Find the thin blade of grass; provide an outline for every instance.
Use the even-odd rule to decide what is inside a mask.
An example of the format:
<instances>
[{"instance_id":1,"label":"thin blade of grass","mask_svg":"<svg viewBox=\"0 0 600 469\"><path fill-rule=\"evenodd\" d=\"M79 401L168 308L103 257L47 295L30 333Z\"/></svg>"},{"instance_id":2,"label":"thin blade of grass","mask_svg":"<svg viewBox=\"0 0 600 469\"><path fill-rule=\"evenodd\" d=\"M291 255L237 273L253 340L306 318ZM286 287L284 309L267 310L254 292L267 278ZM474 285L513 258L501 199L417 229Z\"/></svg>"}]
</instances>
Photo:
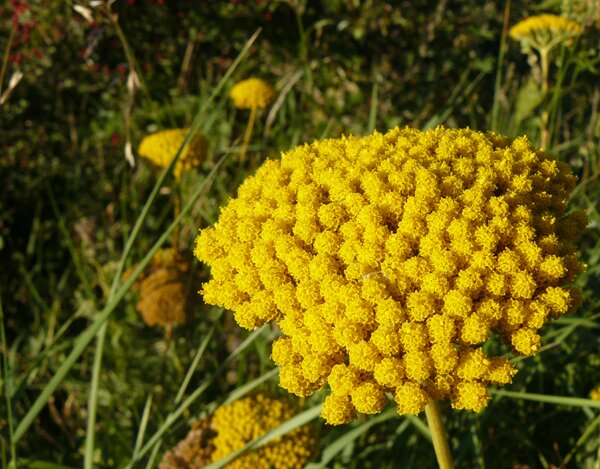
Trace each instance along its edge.
<instances>
[{"instance_id":1,"label":"thin blade of grass","mask_svg":"<svg viewBox=\"0 0 600 469\"><path fill-rule=\"evenodd\" d=\"M12 463L11 466L16 464L17 458L16 447L16 443L14 435L13 401L12 398L13 393L12 386L12 372L9 367L8 352L8 345L6 339L4 324L4 316L2 302L0 297L0 339L2 347L2 378L4 391L6 402L6 408L9 431L10 442L9 443Z\"/></svg>"},{"instance_id":2,"label":"thin blade of grass","mask_svg":"<svg viewBox=\"0 0 600 469\"><path fill-rule=\"evenodd\" d=\"M496 397L506 397L514 399L528 400L547 403L577 407L587 407L600 409L600 401L597 401L585 398L581 398L558 396L521 392L501 390L490 390L490 393Z\"/></svg>"},{"instance_id":3,"label":"thin blade of grass","mask_svg":"<svg viewBox=\"0 0 600 469\"><path fill-rule=\"evenodd\" d=\"M321 411L321 403L293 417L277 427L260 437L250 442L243 447L231 453L217 462L205 466L205 469L220 469L247 451L257 448L266 444L276 438L280 437L301 426L306 424L320 415Z\"/></svg>"},{"instance_id":4,"label":"thin blade of grass","mask_svg":"<svg viewBox=\"0 0 600 469\"><path fill-rule=\"evenodd\" d=\"M292 88L298 81L302 76L304 72L303 70L298 70L294 72L290 72L291 76L290 77L282 88L277 98L271 107L271 108L267 117L263 134L265 138L268 138L270 131L275 119L276 115L283 105L288 94Z\"/></svg>"},{"instance_id":5,"label":"thin blade of grass","mask_svg":"<svg viewBox=\"0 0 600 469\"><path fill-rule=\"evenodd\" d=\"M349 444L364 434L373 426L388 419L398 415L395 409L390 409L373 418L372 418L338 438L322 450L321 454L322 454L321 460L317 463L307 464L306 469L322 469L338 454Z\"/></svg>"},{"instance_id":6,"label":"thin blade of grass","mask_svg":"<svg viewBox=\"0 0 600 469\"><path fill-rule=\"evenodd\" d=\"M22 459L19 461L20 467L25 467L29 469L75 469L71 466L68 466L56 463L38 460Z\"/></svg>"},{"instance_id":7,"label":"thin blade of grass","mask_svg":"<svg viewBox=\"0 0 600 469\"><path fill-rule=\"evenodd\" d=\"M226 399L225 399L221 405L225 405L235 401L241 398L250 392L262 383L267 381L278 374L279 370L278 368L275 368L270 371L253 380L248 382L232 391Z\"/></svg>"},{"instance_id":8,"label":"thin blade of grass","mask_svg":"<svg viewBox=\"0 0 600 469\"><path fill-rule=\"evenodd\" d=\"M130 468L152 448L159 443L165 432L175 423L185 410L197 400L208 388L233 359L238 355L263 333L265 326L252 332L226 359L213 374L209 377L186 399L173 411L167 415L165 421L142 448L132 458L126 468Z\"/></svg>"},{"instance_id":9,"label":"thin blade of grass","mask_svg":"<svg viewBox=\"0 0 600 469\"><path fill-rule=\"evenodd\" d=\"M134 454L136 454L139 450L143 441L149 418L150 410L151 410L152 402L153 395L151 393L147 398L139 428L137 433L135 446L134 447Z\"/></svg>"},{"instance_id":10,"label":"thin blade of grass","mask_svg":"<svg viewBox=\"0 0 600 469\"><path fill-rule=\"evenodd\" d=\"M594 419L592 420L574 446L564 459L559 467L562 468L566 468L573 457L577 451L587 440L600 425L600 414Z\"/></svg>"},{"instance_id":11,"label":"thin blade of grass","mask_svg":"<svg viewBox=\"0 0 600 469\"><path fill-rule=\"evenodd\" d=\"M432 440L431 434L427 424L423 422L420 418L414 415L406 415L406 417L410 422L427 440L431 442Z\"/></svg>"},{"instance_id":12,"label":"thin blade of grass","mask_svg":"<svg viewBox=\"0 0 600 469\"><path fill-rule=\"evenodd\" d=\"M193 360L179 389L174 401L175 404L179 403L183 397L191 379L197 367L199 362L203 355L216 329L216 325L220 318L223 312L223 309L221 309L218 314L217 318L215 318L213 325L203 340Z\"/></svg>"},{"instance_id":13,"label":"thin blade of grass","mask_svg":"<svg viewBox=\"0 0 600 469\"><path fill-rule=\"evenodd\" d=\"M152 453L151 453L150 457L146 466L146 469L151 469L153 466L154 468L154 462L158 454L158 452L160 448L160 444L157 444L153 449Z\"/></svg>"}]
</instances>

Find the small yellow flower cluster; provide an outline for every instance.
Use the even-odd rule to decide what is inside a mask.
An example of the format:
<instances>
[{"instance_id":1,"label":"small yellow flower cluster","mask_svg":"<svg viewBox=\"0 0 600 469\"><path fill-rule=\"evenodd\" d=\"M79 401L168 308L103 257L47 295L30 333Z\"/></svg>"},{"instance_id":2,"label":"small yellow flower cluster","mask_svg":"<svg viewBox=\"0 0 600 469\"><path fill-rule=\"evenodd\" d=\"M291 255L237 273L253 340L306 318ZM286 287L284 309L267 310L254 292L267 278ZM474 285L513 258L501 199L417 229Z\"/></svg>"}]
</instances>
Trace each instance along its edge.
<instances>
[{"instance_id":1,"label":"small yellow flower cluster","mask_svg":"<svg viewBox=\"0 0 600 469\"><path fill-rule=\"evenodd\" d=\"M237 198L230 200L214 227L203 230L196 241L195 256L212 267L212 278L202 289L205 301L233 310L238 323L248 330L276 320L284 335L273 344L272 358L280 367L280 385L303 397L329 384L331 391L324 404L322 415L331 424L341 424L354 418L356 411L369 414L379 413L388 402L387 393L393 394L400 414L422 412L429 397L450 399L454 408L480 410L488 402L487 384L508 384L517 370L506 359L486 355L481 346L496 332L517 354L534 354L540 347L539 329L551 318L555 318L578 306L579 292L570 285L584 267L578 260L574 240L587 224L585 212L566 214L567 198L576 181L567 166L540 150L536 151L525 137L510 139L496 134L439 127L433 130L393 129L387 133L320 141L285 152L280 161L270 160L240 186Z\"/></svg>"},{"instance_id":2,"label":"small yellow flower cluster","mask_svg":"<svg viewBox=\"0 0 600 469\"><path fill-rule=\"evenodd\" d=\"M147 270L134 286L133 290L139 293L140 298L137 304L137 309L148 326L157 325L163 326L175 324L183 324L187 321L191 305L190 298L190 284L196 279L189 276L190 264L171 249L162 249L157 251Z\"/></svg>"},{"instance_id":3,"label":"small yellow flower cluster","mask_svg":"<svg viewBox=\"0 0 600 469\"><path fill-rule=\"evenodd\" d=\"M509 32L510 37L523 43L529 43L539 49L545 47L549 48L569 38L580 35L583 31L583 27L575 21L557 15L549 14L542 14L527 18L519 22L512 27Z\"/></svg>"},{"instance_id":4,"label":"small yellow flower cluster","mask_svg":"<svg viewBox=\"0 0 600 469\"><path fill-rule=\"evenodd\" d=\"M217 461L277 427L295 415L296 410L288 401L275 398L263 393L259 393L255 396L244 398L219 408L213 414L211 428L217 433L212 442L215 448L212 454L212 461ZM316 445L313 427L305 425L296 429L281 437L277 438L255 450L245 453L226 466L229 469L272 469L302 468L305 464L315 453Z\"/></svg>"},{"instance_id":5,"label":"small yellow flower cluster","mask_svg":"<svg viewBox=\"0 0 600 469\"><path fill-rule=\"evenodd\" d=\"M233 101L236 108L241 109L259 109L266 108L273 100L275 96L275 91L272 86L263 80L258 78L250 78L237 83L233 86L230 93L230 96Z\"/></svg>"},{"instance_id":6,"label":"small yellow flower cluster","mask_svg":"<svg viewBox=\"0 0 600 469\"><path fill-rule=\"evenodd\" d=\"M600 385L597 385L590 393L590 399L598 401L600 401Z\"/></svg>"},{"instance_id":7,"label":"small yellow flower cluster","mask_svg":"<svg viewBox=\"0 0 600 469\"><path fill-rule=\"evenodd\" d=\"M202 419L195 422L185 438L178 443L175 447L165 453L159 465L159 469L199 469L204 467L212 462L211 456L214 450L214 444L212 443L215 433L210 427L210 419Z\"/></svg>"},{"instance_id":8,"label":"small yellow flower cluster","mask_svg":"<svg viewBox=\"0 0 600 469\"><path fill-rule=\"evenodd\" d=\"M184 141L189 129L171 129L162 131L146 136L139 145L138 154L161 168L167 167L177 152ZM208 151L208 140L197 132L190 142L183 150L174 168L173 173L177 179L181 178L182 172L192 169L201 165L207 157Z\"/></svg>"}]
</instances>

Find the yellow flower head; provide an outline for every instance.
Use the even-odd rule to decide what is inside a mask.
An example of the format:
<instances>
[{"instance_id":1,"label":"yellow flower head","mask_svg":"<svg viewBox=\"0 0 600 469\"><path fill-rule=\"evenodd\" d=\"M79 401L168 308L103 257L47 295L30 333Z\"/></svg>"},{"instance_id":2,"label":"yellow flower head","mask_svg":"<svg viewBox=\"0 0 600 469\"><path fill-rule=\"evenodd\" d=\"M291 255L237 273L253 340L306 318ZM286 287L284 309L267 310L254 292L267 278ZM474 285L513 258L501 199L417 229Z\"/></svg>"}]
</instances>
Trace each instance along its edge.
<instances>
[{"instance_id":1,"label":"yellow flower head","mask_svg":"<svg viewBox=\"0 0 600 469\"><path fill-rule=\"evenodd\" d=\"M248 330L276 320L284 336L273 344L272 358L280 367L280 386L302 397L329 385L331 392L323 407L323 417L332 424L348 422L358 413L379 413L387 403L386 392L393 395L400 413L420 413L429 397L450 399L455 408L479 410L488 403L487 384L508 384L517 370L504 358L486 355L481 346L496 332L517 354L534 354L540 347L539 327L578 306L578 291L570 285L584 267L578 260L573 241L588 223L584 212L565 213L568 197L576 182L567 165L533 147L526 137L511 139L496 134L439 127L433 130L394 129L385 134L324 140L283 153L281 160L269 160L240 186L237 196L223 209L216 225L202 231L196 241L195 256L212 267L212 279L202 287L205 302L233 309L237 322Z\"/></svg>"},{"instance_id":2,"label":"yellow flower head","mask_svg":"<svg viewBox=\"0 0 600 469\"><path fill-rule=\"evenodd\" d=\"M289 401L275 398L263 393L259 393L255 396L240 399L217 409L211 419L211 428L217 434L211 442L214 447L212 454L212 462L217 461L280 425L295 415L297 410ZM316 447L316 441L313 427L307 425L295 429L291 432L237 458L226 467L230 469L244 469L248 468L265 469L275 468L280 469L302 468L309 459L313 457Z\"/></svg>"},{"instance_id":3,"label":"yellow flower head","mask_svg":"<svg viewBox=\"0 0 600 469\"><path fill-rule=\"evenodd\" d=\"M139 145L138 154L161 168L168 166L183 142L189 130L190 129L171 129L162 131L146 136ZM183 150L177 162L173 171L176 178L179 179L184 171L200 166L206 158L208 153L208 142L206 138L196 133L190 142Z\"/></svg>"},{"instance_id":4,"label":"yellow flower head","mask_svg":"<svg viewBox=\"0 0 600 469\"><path fill-rule=\"evenodd\" d=\"M549 14L543 14L529 17L519 22L512 27L509 32L510 37L522 43L525 47L532 46L537 49L550 48L559 43L572 37L580 35L583 31L583 27L575 21L557 15Z\"/></svg>"},{"instance_id":5,"label":"yellow flower head","mask_svg":"<svg viewBox=\"0 0 600 469\"><path fill-rule=\"evenodd\" d=\"M598 401L600 401L600 385L597 385L590 393L590 399Z\"/></svg>"},{"instance_id":6,"label":"yellow flower head","mask_svg":"<svg viewBox=\"0 0 600 469\"><path fill-rule=\"evenodd\" d=\"M266 108L273 100L276 93L272 86L263 80L258 78L250 78L237 83L233 86L230 93L230 96L233 101L236 108L241 109L253 109Z\"/></svg>"},{"instance_id":7,"label":"yellow flower head","mask_svg":"<svg viewBox=\"0 0 600 469\"><path fill-rule=\"evenodd\" d=\"M189 276L189 263L171 249L162 249L157 252L146 271L134 286L134 290L138 292L140 298L137 304L137 309L148 326L156 325L165 326L171 324L184 324L189 318L191 305L190 298L192 291L190 281L196 279Z\"/></svg>"}]
</instances>

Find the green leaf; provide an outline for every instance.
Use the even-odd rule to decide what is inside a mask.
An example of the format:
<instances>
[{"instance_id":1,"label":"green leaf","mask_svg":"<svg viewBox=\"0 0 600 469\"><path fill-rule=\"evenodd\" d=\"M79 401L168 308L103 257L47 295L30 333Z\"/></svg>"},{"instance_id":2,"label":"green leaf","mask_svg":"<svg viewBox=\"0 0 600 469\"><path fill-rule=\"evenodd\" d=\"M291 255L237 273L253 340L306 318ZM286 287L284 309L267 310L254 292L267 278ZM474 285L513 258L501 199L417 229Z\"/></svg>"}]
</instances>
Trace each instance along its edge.
<instances>
[{"instance_id":1,"label":"green leaf","mask_svg":"<svg viewBox=\"0 0 600 469\"><path fill-rule=\"evenodd\" d=\"M518 94L514 113L515 127L518 128L521 122L532 115L533 113L543 101L544 95L540 86L531 79L520 89Z\"/></svg>"}]
</instances>

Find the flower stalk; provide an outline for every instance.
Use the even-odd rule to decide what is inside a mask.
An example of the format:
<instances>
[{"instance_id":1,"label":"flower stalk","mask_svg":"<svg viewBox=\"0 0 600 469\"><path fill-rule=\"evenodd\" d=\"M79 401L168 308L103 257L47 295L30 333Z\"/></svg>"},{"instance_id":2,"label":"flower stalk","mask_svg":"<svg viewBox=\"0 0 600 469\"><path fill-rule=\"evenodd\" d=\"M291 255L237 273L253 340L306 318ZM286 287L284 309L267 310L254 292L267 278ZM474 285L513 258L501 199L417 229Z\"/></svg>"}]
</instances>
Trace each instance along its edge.
<instances>
[{"instance_id":1,"label":"flower stalk","mask_svg":"<svg viewBox=\"0 0 600 469\"><path fill-rule=\"evenodd\" d=\"M247 147L251 138L255 121L256 120L257 108L252 108L247 126L244 134L241 152L240 153L240 162L244 162L246 158Z\"/></svg>"},{"instance_id":2,"label":"flower stalk","mask_svg":"<svg viewBox=\"0 0 600 469\"><path fill-rule=\"evenodd\" d=\"M549 50L545 48L540 49L540 54L542 77L542 89L545 100L548 96L549 84ZM541 148L547 149L549 144L549 128L548 130L549 112L547 105L542 113L541 120Z\"/></svg>"},{"instance_id":3,"label":"flower stalk","mask_svg":"<svg viewBox=\"0 0 600 469\"><path fill-rule=\"evenodd\" d=\"M425 408L426 417L431 434L434 448L440 469L453 469L454 466L442 420L439 406L436 400L429 397L427 406Z\"/></svg>"}]
</instances>

